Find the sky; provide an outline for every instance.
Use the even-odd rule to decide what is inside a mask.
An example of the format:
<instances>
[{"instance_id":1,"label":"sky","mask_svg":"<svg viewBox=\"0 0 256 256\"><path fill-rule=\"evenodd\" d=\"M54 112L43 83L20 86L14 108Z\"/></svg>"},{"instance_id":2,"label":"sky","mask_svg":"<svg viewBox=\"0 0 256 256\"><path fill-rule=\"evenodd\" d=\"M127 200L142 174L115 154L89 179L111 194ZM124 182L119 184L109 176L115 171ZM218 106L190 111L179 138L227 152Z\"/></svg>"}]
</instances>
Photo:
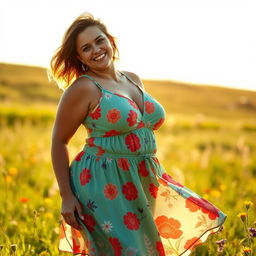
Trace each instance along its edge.
<instances>
[{"instance_id":1,"label":"sky","mask_svg":"<svg viewBox=\"0 0 256 256\"><path fill-rule=\"evenodd\" d=\"M256 1L252 0L106 0L75 0L69 1L61 0L2 0L0 7L0 62L5 62L49 67L50 60L56 48L60 45L64 32L77 16L84 12L89 12L106 24L109 32L117 38L117 44L120 54L120 61L116 64L117 69L130 71L136 73L143 79L158 79L182 81L192 83L215 85L252 90L256 91L256 17L255 13L256 7Z\"/></svg>"}]
</instances>

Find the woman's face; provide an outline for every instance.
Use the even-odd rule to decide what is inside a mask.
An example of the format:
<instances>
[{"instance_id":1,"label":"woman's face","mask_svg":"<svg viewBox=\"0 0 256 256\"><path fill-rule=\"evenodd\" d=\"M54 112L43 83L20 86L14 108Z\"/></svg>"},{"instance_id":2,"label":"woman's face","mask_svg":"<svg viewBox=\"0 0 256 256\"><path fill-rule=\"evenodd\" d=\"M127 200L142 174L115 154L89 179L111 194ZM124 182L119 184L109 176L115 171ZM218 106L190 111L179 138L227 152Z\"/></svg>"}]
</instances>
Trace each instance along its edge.
<instances>
[{"instance_id":1,"label":"woman's face","mask_svg":"<svg viewBox=\"0 0 256 256\"><path fill-rule=\"evenodd\" d=\"M89 67L91 69L99 70L103 70L110 66L113 62L113 48L111 43L107 36L96 26L90 26L83 31L77 36L76 45L76 49L79 56L77 56L79 60Z\"/></svg>"}]
</instances>

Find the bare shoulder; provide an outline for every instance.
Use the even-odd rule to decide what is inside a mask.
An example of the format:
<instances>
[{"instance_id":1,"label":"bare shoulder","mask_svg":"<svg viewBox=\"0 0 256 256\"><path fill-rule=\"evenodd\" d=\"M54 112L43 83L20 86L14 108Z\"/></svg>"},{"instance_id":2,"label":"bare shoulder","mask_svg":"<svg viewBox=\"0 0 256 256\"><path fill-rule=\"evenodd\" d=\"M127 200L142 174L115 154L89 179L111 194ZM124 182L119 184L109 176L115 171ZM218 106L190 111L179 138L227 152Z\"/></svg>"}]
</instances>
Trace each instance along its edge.
<instances>
[{"instance_id":1,"label":"bare shoulder","mask_svg":"<svg viewBox=\"0 0 256 256\"><path fill-rule=\"evenodd\" d=\"M145 89L142 81L140 77L135 73L126 71L121 71L126 74L128 75L126 76L128 76L141 87L142 87L143 91Z\"/></svg>"}]
</instances>

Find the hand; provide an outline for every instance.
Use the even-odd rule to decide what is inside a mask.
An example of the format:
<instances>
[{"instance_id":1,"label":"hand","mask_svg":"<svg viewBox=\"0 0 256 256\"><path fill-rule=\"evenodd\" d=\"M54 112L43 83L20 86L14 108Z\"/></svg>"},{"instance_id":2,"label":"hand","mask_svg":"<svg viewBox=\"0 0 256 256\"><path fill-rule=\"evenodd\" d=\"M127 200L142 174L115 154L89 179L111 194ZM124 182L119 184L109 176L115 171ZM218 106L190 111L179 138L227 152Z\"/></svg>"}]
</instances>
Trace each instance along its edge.
<instances>
[{"instance_id":1,"label":"hand","mask_svg":"<svg viewBox=\"0 0 256 256\"><path fill-rule=\"evenodd\" d=\"M69 195L65 197L62 197L62 209L61 214L63 217L66 223L76 229L81 230L81 226L77 220L75 216L75 212L77 212L79 217L83 220L84 219L81 205L80 204L76 197L72 194Z\"/></svg>"}]
</instances>

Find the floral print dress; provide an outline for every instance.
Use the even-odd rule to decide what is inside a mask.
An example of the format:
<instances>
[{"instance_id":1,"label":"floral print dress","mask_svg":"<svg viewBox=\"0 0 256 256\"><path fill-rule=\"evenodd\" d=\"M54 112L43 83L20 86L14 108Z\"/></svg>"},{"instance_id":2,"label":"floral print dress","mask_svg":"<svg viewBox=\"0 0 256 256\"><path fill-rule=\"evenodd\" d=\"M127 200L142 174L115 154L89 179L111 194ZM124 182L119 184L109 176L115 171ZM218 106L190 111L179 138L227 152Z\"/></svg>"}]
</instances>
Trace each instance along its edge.
<instances>
[{"instance_id":1,"label":"floral print dress","mask_svg":"<svg viewBox=\"0 0 256 256\"><path fill-rule=\"evenodd\" d=\"M58 249L62 252L70 252L76 255L105 256L160 256L189 255L199 245L206 241L209 235L217 232L226 219L226 215L208 201L176 181L167 173L159 161L156 155L157 150L154 132L160 128L164 121L166 114L161 104L125 74L120 72L134 85L139 88L143 101L143 110L141 111L136 103L126 96L107 90L90 76L82 75L92 81L101 91L101 96L98 104L92 112L88 114L83 123L87 130L88 134L85 145L72 161L70 165L70 183L73 191L83 209L83 221L76 213L76 217L82 226L82 230L76 230L65 222L61 215L60 236Z\"/></svg>"}]
</instances>

